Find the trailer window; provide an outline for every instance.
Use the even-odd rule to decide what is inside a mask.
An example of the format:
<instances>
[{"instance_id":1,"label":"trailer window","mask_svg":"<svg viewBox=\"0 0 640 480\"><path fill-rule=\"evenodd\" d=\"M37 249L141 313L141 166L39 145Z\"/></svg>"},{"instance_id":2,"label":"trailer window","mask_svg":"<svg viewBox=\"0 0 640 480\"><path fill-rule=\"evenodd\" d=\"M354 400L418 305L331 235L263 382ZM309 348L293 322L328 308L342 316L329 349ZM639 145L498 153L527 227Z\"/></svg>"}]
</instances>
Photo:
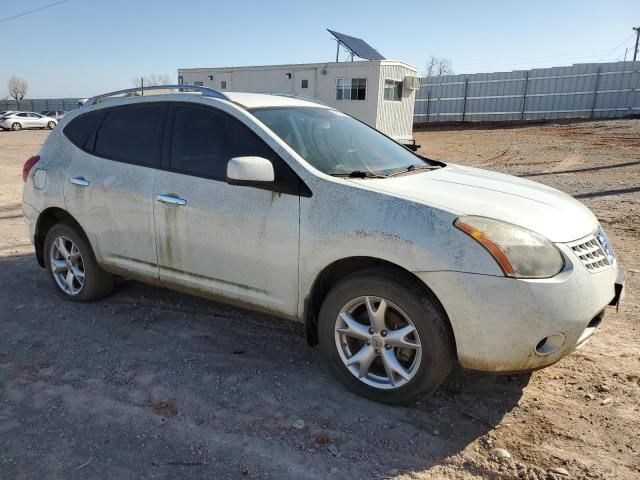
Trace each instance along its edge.
<instances>
[{"instance_id":1,"label":"trailer window","mask_svg":"<svg viewBox=\"0 0 640 480\"><path fill-rule=\"evenodd\" d=\"M336 100L366 100L366 78L342 79L340 78L336 80Z\"/></svg>"},{"instance_id":2,"label":"trailer window","mask_svg":"<svg viewBox=\"0 0 640 480\"><path fill-rule=\"evenodd\" d=\"M384 100L391 101L401 101L402 97L402 85L403 85L402 81L391 80L387 79L384 85Z\"/></svg>"}]
</instances>

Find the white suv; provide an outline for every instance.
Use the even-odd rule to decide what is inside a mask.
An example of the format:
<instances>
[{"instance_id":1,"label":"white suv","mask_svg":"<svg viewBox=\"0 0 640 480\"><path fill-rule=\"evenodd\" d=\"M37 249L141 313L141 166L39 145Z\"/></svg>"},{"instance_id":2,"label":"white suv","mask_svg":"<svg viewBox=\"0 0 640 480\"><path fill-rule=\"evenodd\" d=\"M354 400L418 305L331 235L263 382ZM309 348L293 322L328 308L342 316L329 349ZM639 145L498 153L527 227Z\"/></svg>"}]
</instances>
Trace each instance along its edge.
<instances>
[{"instance_id":1,"label":"white suv","mask_svg":"<svg viewBox=\"0 0 640 480\"><path fill-rule=\"evenodd\" d=\"M117 98L107 95L90 100L85 106L66 115L39 152L25 164L24 209L39 264L46 268L58 293L70 300L89 301L110 293L116 274L305 323L308 344L319 345L338 378L356 393L387 403L406 403L432 391L443 381L456 361L466 368L499 372L531 370L552 364L584 343L599 325L606 305L618 303L622 289L622 270L595 216L583 204L556 190L521 178L422 158L372 128L332 108L300 99L268 95L219 92L205 88L188 86L196 92Z\"/></svg>"}]
</instances>

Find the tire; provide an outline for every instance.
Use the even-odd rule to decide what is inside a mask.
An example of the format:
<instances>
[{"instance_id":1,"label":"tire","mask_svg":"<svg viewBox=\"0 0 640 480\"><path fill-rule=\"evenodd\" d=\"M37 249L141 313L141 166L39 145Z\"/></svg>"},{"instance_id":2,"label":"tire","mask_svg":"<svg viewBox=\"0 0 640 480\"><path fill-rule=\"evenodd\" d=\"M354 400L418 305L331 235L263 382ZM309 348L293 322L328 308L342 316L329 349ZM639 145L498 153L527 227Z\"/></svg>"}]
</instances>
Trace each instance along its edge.
<instances>
[{"instance_id":1,"label":"tire","mask_svg":"<svg viewBox=\"0 0 640 480\"><path fill-rule=\"evenodd\" d=\"M56 125L56 123L52 121L50 121L49 123L48 121L47 128L50 130L54 129Z\"/></svg>"},{"instance_id":2,"label":"tire","mask_svg":"<svg viewBox=\"0 0 640 480\"><path fill-rule=\"evenodd\" d=\"M14 131L18 131L22 130L22 126L19 122L15 122L14 124L13 122L11 129Z\"/></svg>"},{"instance_id":3,"label":"tire","mask_svg":"<svg viewBox=\"0 0 640 480\"><path fill-rule=\"evenodd\" d=\"M57 293L67 300L86 302L101 298L111 293L114 287L114 277L105 271L98 265L91 247L83 232L76 225L60 223L53 226L46 235L43 254L46 268ZM68 277L70 269L73 277L70 282ZM60 248L60 242L63 242L64 248ZM58 268L58 273L54 273L54 268Z\"/></svg>"},{"instance_id":4,"label":"tire","mask_svg":"<svg viewBox=\"0 0 640 480\"><path fill-rule=\"evenodd\" d=\"M322 352L336 377L352 392L374 401L389 404L408 404L432 393L447 377L455 361L455 348L448 320L441 307L410 278L387 268L371 268L350 275L341 280L327 295L321 307L319 317L319 339ZM375 354L366 375L362 376L362 363L346 364L357 354L365 353L367 359L372 358L371 347ZM379 328L381 324L371 320L372 312L378 314L382 299L387 308L381 318L385 327ZM410 332L404 336L400 347L398 341L400 332ZM343 320L345 312L350 319L348 324ZM389 368L393 372L399 372L398 364L403 368L401 373L389 373ZM360 326L353 324L354 329L349 327L355 319Z\"/></svg>"}]
</instances>

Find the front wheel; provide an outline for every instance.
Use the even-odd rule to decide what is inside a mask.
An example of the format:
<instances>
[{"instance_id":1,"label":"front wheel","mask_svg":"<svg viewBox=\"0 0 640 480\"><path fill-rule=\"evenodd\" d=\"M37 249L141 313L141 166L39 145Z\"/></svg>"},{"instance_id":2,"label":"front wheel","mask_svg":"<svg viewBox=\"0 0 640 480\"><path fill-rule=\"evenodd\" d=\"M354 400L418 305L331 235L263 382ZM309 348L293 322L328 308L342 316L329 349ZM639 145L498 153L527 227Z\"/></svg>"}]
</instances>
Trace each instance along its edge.
<instances>
[{"instance_id":1,"label":"front wheel","mask_svg":"<svg viewBox=\"0 0 640 480\"><path fill-rule=\"evenodd\" d=\"M445 380L455 360L454 345L445 315L432 299L411 280L389 269L375 268L349 275L341 281L329 292L322 305L319 317L319 328L321 347L334 373L353 392L375 401L392 404L407 404L431 393Z\"/></svg>"}]
</instances>

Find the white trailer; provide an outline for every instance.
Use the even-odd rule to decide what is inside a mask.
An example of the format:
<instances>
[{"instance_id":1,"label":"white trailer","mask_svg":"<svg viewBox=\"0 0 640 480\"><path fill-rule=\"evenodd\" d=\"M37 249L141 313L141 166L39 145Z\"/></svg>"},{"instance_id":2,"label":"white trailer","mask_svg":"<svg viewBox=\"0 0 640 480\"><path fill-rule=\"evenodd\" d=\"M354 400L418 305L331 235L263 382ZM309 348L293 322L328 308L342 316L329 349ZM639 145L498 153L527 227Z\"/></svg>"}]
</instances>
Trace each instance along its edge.
<instances>
[{"instance_id":1,"label":"white trailer","mask_svg":"<svg viewBox=\"0 0 640 480\"><path fill-rule=\"evenodd\" d=\"M419 87L416 68L403 62L390 60L363 61L220 68L184 68L178 70L179 83L210 87L223 91L282 94L314 98L362 121L379 130L403 144L414 145L412 130L416 91Z\"/></svg>"}]
</instances>

